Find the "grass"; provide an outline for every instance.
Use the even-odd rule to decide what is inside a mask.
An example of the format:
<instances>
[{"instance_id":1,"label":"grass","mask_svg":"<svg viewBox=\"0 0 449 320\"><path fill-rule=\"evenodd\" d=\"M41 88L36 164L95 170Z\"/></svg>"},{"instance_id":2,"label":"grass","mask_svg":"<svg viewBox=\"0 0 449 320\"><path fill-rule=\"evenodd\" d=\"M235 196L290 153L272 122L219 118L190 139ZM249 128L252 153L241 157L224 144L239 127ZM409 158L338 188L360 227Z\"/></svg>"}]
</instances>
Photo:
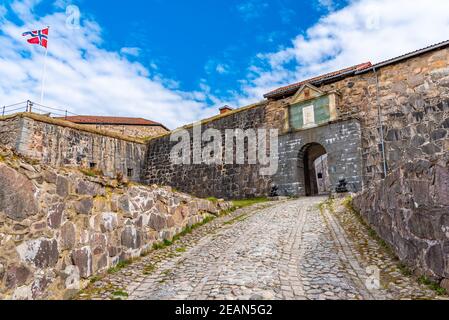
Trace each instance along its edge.
<instances>
[{"instance_id":1,"label":"grass","mask_svg":"<svg viewBox=\"0 0 449 320\"><path fill-rule=\"evenodd\" d=\"M97 275L98 276L95 276L91 277L89 281L90 281L91 284L93 284L102 279L101 278L101 277Z\"/></svg>"},{"instance_id":2,"label":"grass","mask_svg":"<svg viewBox=\"0 0 449 320\"><path fill-rule=\"evenodd\" d=\"M107 272L110 274L112 274L116 273L132 264L132 260L125 260L127 261L122 261L118 263L115 267L110 268Z\"/></svg>"},{"instance_id":3,"label":"grass","mask_svg":"<svg viewBox=\"0 0 449 320\"><path fill-rule=\"evenodd\" d=\"M103 172L101 170L95 169L80 168L79 171L83 173L85 175L89 177L92 177L103 176Z\"/></svg>"},{"instance_id":4,"label":"grass","mask_svg":"<svg viewBox=\"0 0 449 320\"><path fill-rule=\"evenodd\" d=\"M421 276L418 280L419 283L426 286L430 289L434 291L439 295L446 295L447 293L448 292L437 283L433 281L425 276Z\"/></svg>"},{"instance_id":5,"label":"grass","mask_svg":"<svg viewBox=\"0 0 449 320\"><path fill-rule=\"evenodd\" d=\"M239 222L245 220L247 218L247 214L243 214L241 215L236 217L224 223L224 225L231 225L237 222Z\"/></svg>"},{"instance_id":6,"label":"grass","mask_svg":"<svg viewBox=\"0 0 449 320\"><path fill-rule=\"evenodd\" d=\"M115 297L127 297L129 296L128 293L122 290L119 290L115 291L111 294Z\"/></svg>"},{"instance_id":7,"label":"grass","mask_svg":"<svg viewBox=\"0 0 449 320\"><path fill-rule=\"evenodd\" d=\"M183 253L187 251L187 248L185 247L179 247L181 248L178 248L177 247L176 252L181 253Z\"/></svg>"},{"instance_id":8,"label":"grass","mask_svg":"<svg viewBox=\"0 0 449 320\"><path fill-rule=\"evenodd\" d=\"M255 204L267 202L269 201L267 197L262 197L258 198L249 199L237 200L233 200L232 203L234 207L238 209L254 205Z\"/></svg>"},{"instance_id":9,"label":"grass","mask_svg":"<svg viewBox=\"0 0 449 320\"><path fill-rule=\"evenodd\" d=\"M217 203L218 201L219 200L215 197L209 197L205 199L214 203Z\"/></svg>"},{"instance_id":10,"label":"grass","mask_svg":"<svg viewBox=\"0 0 449 320\"><path fill-rule=\"evenodd\" d=\"M149 275L156 269L155 265L152 264L148 264L148 265L144 267L143 272L144 275Z\"/></svg>"}]
</instances>

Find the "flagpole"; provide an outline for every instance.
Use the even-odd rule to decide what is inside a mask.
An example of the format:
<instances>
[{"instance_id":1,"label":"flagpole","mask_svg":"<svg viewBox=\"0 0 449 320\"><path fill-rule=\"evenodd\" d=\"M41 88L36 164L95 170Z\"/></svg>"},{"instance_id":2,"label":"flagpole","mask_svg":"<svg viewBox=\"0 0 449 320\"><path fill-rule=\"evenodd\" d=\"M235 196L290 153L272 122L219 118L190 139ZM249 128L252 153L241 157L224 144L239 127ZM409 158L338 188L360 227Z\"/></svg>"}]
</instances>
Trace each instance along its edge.
<instances>
[{"instance_id":1,"label":"flagpole","mask_svg":"<svg viewBox=\"0 0 449 320\"><path fill-rule=\"evenodd\" d=\"M48 50L49 40L50 28L48 25L48 30L49 30L47 39L47 43L44 60L44 68L42 78L41 91L41 95L40 104L43 105L44 99L44 93L46 76L47 68L47 62Z\"/></svg>"}]
</instances>

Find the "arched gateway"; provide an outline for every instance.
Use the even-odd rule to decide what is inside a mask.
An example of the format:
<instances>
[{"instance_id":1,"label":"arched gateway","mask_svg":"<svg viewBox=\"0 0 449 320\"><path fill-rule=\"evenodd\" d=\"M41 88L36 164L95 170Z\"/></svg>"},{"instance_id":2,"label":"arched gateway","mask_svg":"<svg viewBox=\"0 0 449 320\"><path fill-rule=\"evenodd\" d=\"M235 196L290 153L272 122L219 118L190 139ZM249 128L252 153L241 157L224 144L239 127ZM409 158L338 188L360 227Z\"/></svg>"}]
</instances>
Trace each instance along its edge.
<instances>
[{"instance_id":1,"label":"arched gateway","mask_svg":"<svg viewBox=\"0 0 449 320\"><path fill-rule=\"evenodd\" d=\"M330 193L330 185L327 160L328 158L326 149L320 143L310 143L302 148L299 154L299 179L304 181L305 194L308 196L321 195Z\"/></svg>"},{"instance_id":2,"label":"arched gateway","mask_svg":"<svg viewBox=\"0 0 449 320\"><path fill-rule=\"evenodd\" d=\"M362 190L362 165L361 142L361 128L358 119L341 118L337 107L338 93L333 91L325 92L307 84L300 89L287 106L288 120L285 131L279 138L279 171L273 178L273 182L276 186L279 194L289 196L311 196L335 192L340 180L345 179L348 183L348 188L354 192Z\"/></svg>"}]
</instances>

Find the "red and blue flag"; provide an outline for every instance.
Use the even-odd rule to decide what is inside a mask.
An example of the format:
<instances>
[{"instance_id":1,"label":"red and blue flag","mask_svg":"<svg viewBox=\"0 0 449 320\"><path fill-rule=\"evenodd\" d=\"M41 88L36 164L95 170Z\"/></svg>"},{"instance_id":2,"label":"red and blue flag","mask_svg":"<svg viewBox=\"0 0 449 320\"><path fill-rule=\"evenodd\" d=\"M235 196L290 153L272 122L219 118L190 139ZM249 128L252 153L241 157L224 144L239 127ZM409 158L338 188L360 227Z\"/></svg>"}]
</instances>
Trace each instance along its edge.
<instances>
[{"instance_id":1,"label":"red and blue flag","mask_svg":"<svg viewBox=\"0 0 449 320\"><path fill-rule=\"evenodd\" d=\"M30 37L27 39L27 43L40 45L46 48L47 48L48 44L48 42L49 28L45 28L45 29L33 31L26 32L21 35L25 37Z\"/></svg>"}]
</instances>

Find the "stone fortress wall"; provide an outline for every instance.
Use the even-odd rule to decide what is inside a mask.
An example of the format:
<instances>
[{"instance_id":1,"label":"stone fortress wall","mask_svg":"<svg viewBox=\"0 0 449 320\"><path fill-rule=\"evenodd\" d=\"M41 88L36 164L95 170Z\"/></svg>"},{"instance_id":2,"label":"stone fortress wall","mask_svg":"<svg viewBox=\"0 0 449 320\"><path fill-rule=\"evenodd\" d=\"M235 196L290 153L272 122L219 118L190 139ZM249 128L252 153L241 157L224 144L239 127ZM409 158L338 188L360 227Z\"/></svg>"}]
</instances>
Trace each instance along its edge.
<instances>
[{"instance_id":1,"label":"stone fortress wall","mask_svg":"<svg viewBox=\"0 0 449 320\"><path fill-rule=\"evenodd\" d=\"M418 158L427 158L441 153L449 148L449 49L445 47L382 67L374 72L370 70L332 83L318 86L323 92L338 90L337 121L308 130L292 130L289 125L288 110L292 97L275 100L270 100L204 121L204 129L211 128L223 129L232 128L277 128L280 132L280 161L278 174L271 177L260 177L258 173L260 166L256 165L214 167L206 166L177 166L169 163L169 153L173 144L167 136L150 140L143 181L174 186L180 190L204 196L214 196L228 198L268 195L273 184L279 186L282 194L295 196L304 195L304 186L298 168L300 164L300 151L309 143L321 143L327 150L331 158L337 159L334 164L330 161L330 173L334 189L339 177L345 177L353 187L351 191L359 191L384 178L382 143L378 107L380 105L383 127L387 170L393 170L406 161ZM343 129L346 120L351 130Z\"/></svg>"},{"instance_id":2,"label":"stone fortress wall","mask_svg":"<svg viewBox=\"0 0 449 320\"><path fill-rule=\"evenodd\" d=\"M130 138L120 135L115 136L111 134L97 130L89 130L83 126L32 114L20 114L0 119L0 143L13 148L21 155L37 160L42 163L60 167L81 167L101 171L104 175L113 178L120 174L131 181L140 181L141 173L144 164L146 151L146 144L138 139Z\"/></svg>"},{"instance_id":3,"label":"stone fortress wall","mask_svg":"<svg viewBox=\"0 0 449 320\"><path fill-rule=\"evenodd\" d=\"M122 125L118 125L98 124L100 125L83 124L84 127L111 132L122 135L133 137L141 138L143 139L151 137L156 137L167 133L168 131L164 127L160 126L148 126Z\"/></svg>"},{"instance_id":4,"label":"stone fortress wall","mask_svg":"<svg viewBox=\"0 0 449 320\"><path fill-rule=\"evenodd\" d=\"M68 299L89 283L89 277L102 273L122 261L138 257L146 251L151 249L153 244L172 238L186 227L202 221L208 216L215 215L229 208L229 204L224 202L212 202L176 192L168 187L146 186L130 184L121 184L116 181L99 176L95 177L87 176L75 169L53 167L28 161L0 145L0 299Z\"/></svg>"}]
</instances>

